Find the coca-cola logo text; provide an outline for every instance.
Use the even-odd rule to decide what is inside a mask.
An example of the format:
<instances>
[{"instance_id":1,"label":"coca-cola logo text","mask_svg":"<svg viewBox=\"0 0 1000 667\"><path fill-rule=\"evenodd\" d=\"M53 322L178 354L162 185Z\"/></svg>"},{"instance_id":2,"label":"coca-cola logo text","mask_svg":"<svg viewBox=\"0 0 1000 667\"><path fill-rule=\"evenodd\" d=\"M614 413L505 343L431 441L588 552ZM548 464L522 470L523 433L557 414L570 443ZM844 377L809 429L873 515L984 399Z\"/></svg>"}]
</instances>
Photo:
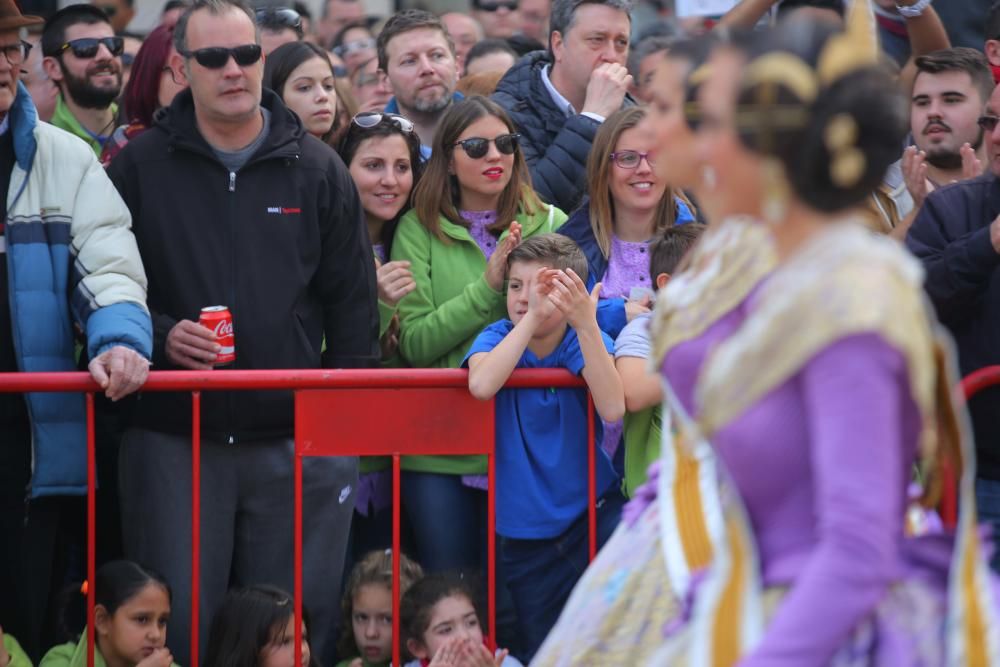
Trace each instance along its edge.
<instances>
[{"instance_id":1,"label":"coca-cola logo text","mask_svg":"<svg viewBox=\"0 0 1000 667\"><path fill-rule=\"evenodd\" d=\"M222 320L216 324L213 333L218 338L233 336L233 325L232 321Z\"/></svg>"}]
</instances>

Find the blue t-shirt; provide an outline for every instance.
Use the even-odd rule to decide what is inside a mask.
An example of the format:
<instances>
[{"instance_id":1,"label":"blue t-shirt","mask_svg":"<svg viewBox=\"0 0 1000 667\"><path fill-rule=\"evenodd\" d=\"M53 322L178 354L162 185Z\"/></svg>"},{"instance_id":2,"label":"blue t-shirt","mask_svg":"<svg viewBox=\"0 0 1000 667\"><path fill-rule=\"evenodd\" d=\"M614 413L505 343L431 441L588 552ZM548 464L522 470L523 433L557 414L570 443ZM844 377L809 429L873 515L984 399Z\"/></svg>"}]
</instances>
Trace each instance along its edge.
<instances>
[{"instance_id":1,"label":"blue t-shirt","mask_svg":"<svg viewBox=\"0 0 1000 667\"><path fill-rule=\"evenodd\" d=\"M503 536L520 539L544 539L558 536L586 511L588 503L587 447L596 447L596 488L599 497L617 481L610 461L599 445L602 437L600 420L596 420L596 445L588 444L587 393L582 389L523 388L499 390L495 400L497 493L496 531ZM564 368L577 375L584 369L584 360L575 329L569 326L557 349L541 360L526 349L516 368ZM507 319L488 325L476 339L462 363L466 366L471 355L492 351L514 327L513 323ZM609 353L614 352L613 340L602 332L602 337Z\"/></svg>"}]
</instances>

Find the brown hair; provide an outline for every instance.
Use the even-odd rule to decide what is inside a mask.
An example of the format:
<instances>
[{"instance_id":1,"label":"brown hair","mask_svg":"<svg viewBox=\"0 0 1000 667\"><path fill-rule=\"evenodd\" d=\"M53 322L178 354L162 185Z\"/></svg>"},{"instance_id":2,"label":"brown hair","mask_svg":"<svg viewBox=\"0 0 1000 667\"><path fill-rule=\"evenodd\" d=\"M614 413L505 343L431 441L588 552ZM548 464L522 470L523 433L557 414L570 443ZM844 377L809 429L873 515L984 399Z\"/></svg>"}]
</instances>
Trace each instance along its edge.
<instances>
[{"instance_id":1,"label":"brown hair","mask_svg":"<svg viewBox=\"0 0 1000 667\"><path fill-rule=\"evenodd\" d=\"M611 158L619 139L624 132L637 126L646 116L646 110L640 107L631 107L612 114L597 131L587 165L587 178L590 197L589 213L592 230L605 259L609 256L615 211L610 185L611 170L615 168ZM654 230L658 233L674 224L676 217L676 208L675 197L686 201L685 197L668 186L656 211Z\"/></svg>"},{"instance_id":2,"label":"brown hair","mask_svg":"<svg viewBox=\"0 0 1000 667\"><path fill-rule=\"evenodd\" d=\"M477 74L467 75L463 76L457 83L456 90L466 96L476 95L489 96L494 93L499 82L504 76L504 72L490 71Z\"/></svg>"},{"instance_id":3,"label":"brown hair","mask_svg":"<svg viewBox=\"0 0 1000 667\"><path fill-rule=\"evenodd\" d=\"M360 652L355 640L351 618L353 614L353 599L364 585L382 585L391 591L393 576L392 551L387 549L369 552L352 570L344 588L341 609L342 632L337 645L337 652L343 657L357 656ZM400 597L404 596L408 589L424 576L421 566L401 553L400 558ZM392 641L399 641L395 636Z\"/></svg>"},{"instance_id":4,"label":"brown hair","mask_svg":"<svg viewBox=\"0 0 1000 667\"><path fill-rule=\"evenodd\" d=\"M438 16L426 11L418 9L407 9L394 13L385 23L376 40L377 57L379 69L388 72L388 44L395 37L413 30L426 28L440 31L444 38L453 56L456 52L453 40Z\"/></svg>"},{"instance_id":5,"label":"brown hair","mask_svg":"<svg viewBox=\"0 0 1000 667\"><path fill-rule=\"evenodd\" d=\"M507 260L508 271L515 262L535 262L554 269L564 270L571 269L586 283L589 273L587 260L577 243L568 237L557 233L547 233L530 237L514 248L509 254Z\"/></svg>"},{"instance_id":6,"label":"brown hair","mask_svg":"<svg viewBox=\"0 0 1000 667\"><path fill-rule=\"evenodd\" d=\"M977 89L980 94L984 104L990 97L994 88L995 84L989 62L985 55L979 50L965 47L956 47L935 51L929 54L917 57L914 62L917 70L917 75L924 73L932 75L952 71L964 72L968 74L972 83Z\"/></svg>"},{"instance_id":7,"label":"brown hair","mask_svg":"<svg viewBox=\"0 0 1000 667\"><path fill-rule=\"evenodd\" d=\"M689 223L671 227L664 230L650 245L649 253L650 257L650 273L651 283L655 288L657 276L664 273L668 275L674 273L683 258L700 237L707 227L703 224L697 223Z\"/></svg>"},{"instance_id":8,"label":"brown hair","mask_svg":"<svg viewBox=\"0 0 1000 667\"><path fill-rule=\"evenodd\" d=\"M414 208L420 221L431 233L444 242L449 242L440 229L439 218L443 216L455 224L468 227L468 223L461 218L458 208L460 193L457 179L450 172L451 159L456 148L455 143L467 127L483 117L492 116L502 121L511 133L516 132L513 122L499 105L482 96L472 96L451 105L441 120L433 144L432 153L420 182L413 193ZM496 222L487 229L498 236L518 214L533 215L544 206L531 186L529 170L519 147L515 152L511 179L499 198Z\"/></svg>"}]
</instances>

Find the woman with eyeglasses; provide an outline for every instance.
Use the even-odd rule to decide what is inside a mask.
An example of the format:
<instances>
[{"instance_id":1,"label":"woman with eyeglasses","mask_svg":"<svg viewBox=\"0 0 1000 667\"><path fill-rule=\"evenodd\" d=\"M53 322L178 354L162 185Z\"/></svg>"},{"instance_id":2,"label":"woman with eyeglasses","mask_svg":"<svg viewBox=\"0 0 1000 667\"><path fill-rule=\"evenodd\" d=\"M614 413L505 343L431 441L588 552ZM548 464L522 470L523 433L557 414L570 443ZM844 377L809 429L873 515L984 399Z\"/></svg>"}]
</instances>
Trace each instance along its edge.
<instances>
[{"instance_id":1,"label":"woman with eyeglasses","mask_svg":"<svg viewBox=\"0 0 1000 667\"><path fill-rule=\"evenodd\" d=\"M175 51L172 43L173 29L160 25L148 35L133 61L131 77L124 90L122 114L127 123L118 127L104 145L101 155L101 163L106 166L129 142L152 126L154 113L160 108L168 106L177 94L188 86L185 82L178 83L168 64L171 56Z\"/></svg>"},{"instance_id":2,"label":"woman with eyeglasses","mask_svg":"<svg viewBox=\"0 0 1000 667\"><path fill-rule=\"evenodd\" d=\"M588 162L588 178L589 200L574 212L560 232L575 240L587 256L590 272L589 283L603 282L599 312L599 321L603 330L614 338L626 324L638 315L649 311L653 292L649 275L649 244L662 230L675 224L683 224L694 220L688 202L680 192L673 189L655 170L657 143L644 108L632 107L615 113L604 122L596 135Z\"/></svg>"},{"instance_id":3,"label":"woman with eyeglasses","mask_svg":"<svg viewBox=\"0 0 1000 667\"><path fill-rule=\"evenodd\" d=\"M343 60L348 73L353 73L360 66L369 60L377 56L375 37L371 30L367 21L356 21L348 24L341 29L334 38L332 51Z\"/></svg>"},{"instance_id":4,"label":"woman with eyeglasses","mask_svg":"<svg viewBox=\"0 0 1000 667\"><path fill-rule=\"evenodd\" d=\"M566 218L557 208L543 204L531 187L527 165L519 149L514 125L503 109L485 97L473 96L453 105L443 116L423 177L414 192L414 208L403 217L396 232L391 253L392 260L408 260L417 288L400 302L400 348L403 358L415 367L458 368L475 337L487 325L505 317L504 284L507 255L523 238L557 229ZM485 527L484 456L457 456L453 457L406 457L403 497L414 532L420 562L430 571L480 567L480 539Z\"/></svg>"},{"instance_id":5,"label":"woman with eyeglasses","mask_svg":"<svg viewBox=\"0 0 1000 667\"><path fill-rule=\"evenodd\" d=\"M307 42L291 42L278 47L265 61L263 85L276 93L290 110L298 116L305 130L317 138L326 141L335 128L337 117L338 97L336 93L333 68L325 51L317 45Z\"/></svg>"}]
</instances>

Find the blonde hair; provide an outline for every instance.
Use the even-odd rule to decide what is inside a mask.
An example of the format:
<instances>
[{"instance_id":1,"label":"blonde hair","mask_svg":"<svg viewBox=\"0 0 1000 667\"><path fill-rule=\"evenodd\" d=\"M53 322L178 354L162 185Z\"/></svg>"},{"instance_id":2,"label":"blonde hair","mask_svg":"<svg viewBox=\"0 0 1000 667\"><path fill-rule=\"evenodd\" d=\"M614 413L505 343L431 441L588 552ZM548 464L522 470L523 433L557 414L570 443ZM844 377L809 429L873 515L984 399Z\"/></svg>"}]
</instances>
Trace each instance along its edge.
<instances>
[{"instance_id":1,"label":"blonde hair","mask_svg":"<svg viewBox=\"0 0 1000 667\"><path fill-rule=\"evenodd\" d=\"M392 553L390 549L370 552L359 562L353 568L344 589L341 608L342 633L337 645L338 653L342 656L357 656L360 652L355 641L351 619L353 613L353 600L364 585L382 585L392 591L393 570ZM420 565L401 553L400 558L400 596L402 597L413 584L423 578L424 574ZM399 641L394 636L393 641Z\"/></svg>"},{"instance_id":2,"label":"blonde hair","mask_svg":"<svg viewBox=\"0 0 1000 667\"><path fill-rule=\"evenodd\" d=\"M587 178L590 196L589 214L592 231L604 257L609 257L615 216L614 203L610 187L611 170L615 168L611 155L623 133L638 126L646 116L646 110L640 107L630 107L619 111L607 118L596 134L587 165ZM677 213L675 198L682 200L693 212L693 207L683 194L668 186L658 206L654 219L654 236L674 225Z\"/></svg>"}]
</instances>

